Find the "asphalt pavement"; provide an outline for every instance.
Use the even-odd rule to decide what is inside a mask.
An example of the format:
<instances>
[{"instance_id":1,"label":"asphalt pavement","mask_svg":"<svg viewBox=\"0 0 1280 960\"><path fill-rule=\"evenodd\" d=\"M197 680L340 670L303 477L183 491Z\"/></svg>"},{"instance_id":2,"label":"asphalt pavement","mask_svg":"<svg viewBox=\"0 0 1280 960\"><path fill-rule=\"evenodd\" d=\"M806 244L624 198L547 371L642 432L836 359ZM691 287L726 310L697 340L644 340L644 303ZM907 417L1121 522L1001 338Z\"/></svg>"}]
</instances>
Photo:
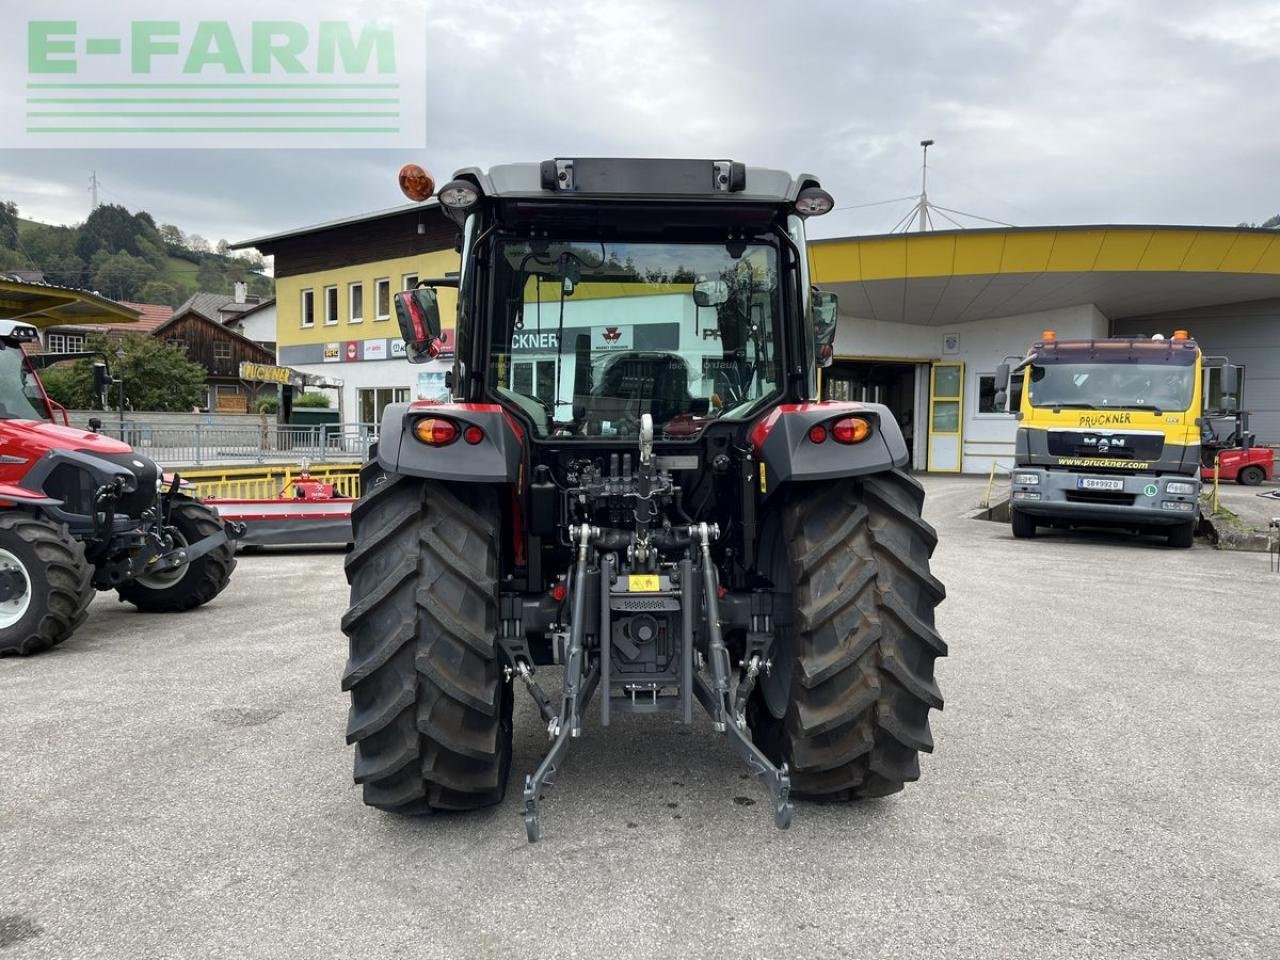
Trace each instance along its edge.
<instances>
[{"instance_id":1,"label":"asphalt pavement","mask_svg":"<svg viewBox=\"0 0 1280 960\"><path fill-rule=\"evenodd\" d=\"M942 535L933 568L949 589L938 623L952 650L937 672L948 706L933 722L937 749L903 794L857 806L799 803L791 830L774 829L764 795L706 721L690 729L660 718L623 718L605 732L593 715L544 804L544 842L528 846L519 815L519 783L545 750L546 734L524 692L518 692L513 774L506 804L481 813L406 820L365 808L350 781L351 753L343 739L347 702L338 685L346 644L337 626L347 598L340 553L318 551L243 555L228 591L207 607L184 615L144 615L104 594L75 638L43 656L0 662L0 958L575 957L1099 957L1277 958L1280 950L1280 580L1260 554L1181 550L1118 536L1053 534L1014 542L1006 526L966 518L984 483L931 479L927 513Z\"/></svg>"}]
</instances>

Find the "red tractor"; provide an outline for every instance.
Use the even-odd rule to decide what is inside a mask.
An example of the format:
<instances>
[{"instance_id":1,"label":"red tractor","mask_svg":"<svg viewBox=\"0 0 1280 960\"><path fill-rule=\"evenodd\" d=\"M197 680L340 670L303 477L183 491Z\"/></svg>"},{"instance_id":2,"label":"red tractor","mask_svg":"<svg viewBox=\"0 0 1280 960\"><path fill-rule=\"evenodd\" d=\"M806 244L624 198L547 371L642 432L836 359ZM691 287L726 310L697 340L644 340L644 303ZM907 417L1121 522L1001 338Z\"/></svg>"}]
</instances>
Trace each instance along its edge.
<instances>
[{"instance_id":1,"label":"red tractor","mask_svg":"<svg viewBox=\"0 0 1280 960\"><path fill-rule=\"evenodd\" d=\"M947 651L933 618L945 591L928 567L937 536L921 515L924 491L905 471L909 453L895 418L884 405L819 401L818 370L832 361L837 298L812 286L803 221L833 208L817 179L725 160L561 159L460 171L432 203L458 227L461 270L396 296L397 317L410 360L437 358L446 346L437 287L457 291L456 340L444 398L388 405L352 517L354 548L345 561L352 601L342 623L350 643L343 685L352 698L346 739L355 747L354 775L368 805L400 813L476 809L502 800L512 762L514 686L528 689L550 741L547 754L523 782L523 819L531 842L541 836L540 803L583 725L594 694L602 729L627 714L665 713L688 725L699 707L768 792L775 825L789 826L794 795L845 800L887 796L919 776L918 753L933 749L928 713L943 706L933 663ZM410 166L400 176L407 195L425 202L433 190L426 172ZM560 675L554 699L539 684L542 669Z\"/></svg>"},{"instance_id":2,"label":"red tractor","mask_svg":"<svg viewBox=\"0 0 1280 960\"><path fill-rule=\"evenodd\" d=\"M50 400L23 345L39 339L34 325L0 319L0 655L37 653L64 641L83 622L95 590L111 589L142 611L184 611L208 602L225 588L235 564L233 540L241 533L237 526L222 523L215 511L183 492L178 476L164 477L156 464L124 443L93 432L69 428L64 411ZM63 426L54 422L55 409L62 414Z\"/></svg>"}]
</instances>

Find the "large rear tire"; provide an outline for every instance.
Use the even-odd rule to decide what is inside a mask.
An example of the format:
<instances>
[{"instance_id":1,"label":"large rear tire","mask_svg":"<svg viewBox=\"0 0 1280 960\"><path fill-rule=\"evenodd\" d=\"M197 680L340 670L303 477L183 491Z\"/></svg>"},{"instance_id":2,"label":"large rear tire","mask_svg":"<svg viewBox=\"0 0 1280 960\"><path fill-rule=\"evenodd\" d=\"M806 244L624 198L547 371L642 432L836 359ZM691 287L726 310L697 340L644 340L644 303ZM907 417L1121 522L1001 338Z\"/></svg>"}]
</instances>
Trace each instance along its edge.
<instances>
[{"instance_id":1,"label":"large rear tire","mask_svg":"<svg viewBox=\"0 0 1280 960\"><path fill-rule=\"evenodd\" d=\"M117 587L118 596L144 612L172 612L185 611L207 603L224 590L236 565L234 543L227 542L189 563L173 570L142 575ZM170 523L176 532L175 539L189 545L223 530L223 524L215 511L204 504L184 496L178 496L173 503L170 514Z\"/></svg>"},{"instance_id":2,"label":"large rear tire","mask_svg":"<svg viewBox=\"0 0 1280 960\"><path fill-rule=\"evenodd\" d=\"M85 559L83 545L71 537L65 525L26 513L0 510L0 573L6 577L11 596L0 604L0 655L29 655L49 649L67 639L88 615L88 606L95 593L92 583L92 568Z\"/></svg>"},{"instance_id":3,"label":"large rear tire","mask_svg":"<svg viewBox=\"0 0 1280 960\"><path fill-rule=\"evenodd\" d=\"M756 742L775 763L787 762L796 795L836 799L859 799L889 795L919 777L918 753L934 749L927 713L944 705L934 678L934 660L948 651L934 627L934 610L946 592L928 569L937 535L921 517L923 489L901 470L886 474L805 486L794 491L766 532L765 547L773 556L774 584L790 582L795 623L776 640L772 668L752 698L751 723Z\"/></svg>"},{"instance_id":4,"label":"large rear tire","mask_svg":"<svg viewBox=\"0 0 1280 960\"><path fill-rule=\"evenodd\" d=\"M505 794L512 750L512 691L501 671L497 641L500 512L492 489L454 485L391 474L384 477L374 463L362 471L362 497L352 511L354 547L344 564L352 592L342 627L349 639L349 659L341 683L351 698L346 740L355 746L354 777L368 805L400 813L471 809L499 803Z\"/></svg>"}]
</instances>

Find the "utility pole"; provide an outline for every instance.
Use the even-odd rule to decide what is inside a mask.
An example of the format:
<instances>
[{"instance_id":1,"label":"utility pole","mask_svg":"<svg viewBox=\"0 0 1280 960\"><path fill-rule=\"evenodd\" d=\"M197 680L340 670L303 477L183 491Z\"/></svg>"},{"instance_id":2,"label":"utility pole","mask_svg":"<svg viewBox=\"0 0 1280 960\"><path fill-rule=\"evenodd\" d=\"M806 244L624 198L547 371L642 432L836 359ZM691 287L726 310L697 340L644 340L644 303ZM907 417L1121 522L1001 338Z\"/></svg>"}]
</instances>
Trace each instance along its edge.
<instances>
[{"instance_id":1,"label":"utility pole","mask_svg":"<svg viewBox=\"0 0 1280 960\"><path fill-rule=\"evenodd\" d=\"M929 221L929 205L927 197L927 153L929 146L934 144L934 139L925 139L919 142L922 148L922 186L919 204L920 216L919 231L923 232L933 226Z\"/></svg>"},{"instance_id":2,"label":"utility pole","mask_svg":"<svg viewBox=\"0 0 1280 960\"><path fill-rule=\"evenodd\" d=\"M91 196L91 212L99 207L99 190L100 182L97 177L96 170L91 173L89 181L89 186L88 190Z\"/></svg>"}]
</instances>

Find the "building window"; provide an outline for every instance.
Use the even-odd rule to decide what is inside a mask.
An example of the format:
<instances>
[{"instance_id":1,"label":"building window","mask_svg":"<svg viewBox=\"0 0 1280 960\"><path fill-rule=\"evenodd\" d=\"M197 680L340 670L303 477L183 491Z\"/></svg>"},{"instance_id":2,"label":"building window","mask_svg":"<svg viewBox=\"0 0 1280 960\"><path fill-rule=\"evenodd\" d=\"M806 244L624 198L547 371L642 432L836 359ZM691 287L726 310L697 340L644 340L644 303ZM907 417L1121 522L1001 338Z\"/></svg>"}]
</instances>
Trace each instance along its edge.
<instances>
[{"instance_id":1,"label":"building window","mask_svg":"<svg viewBox=\"0 0 1280 960\"><path fill-rule=\"evenodd\" d=\"M314 290L310 289L305 289L301 291L301 327L312 327L314 324Z\"/></svg>"},{"instance_id":2,"label":"building window","mask_svg":"<svg viewBox=\"0 0 1280 960\"><path fill-rule=\"evenodd\" d=\"M1006 415L1008 411L996 404L995 374L979 374L977 378L977 415Z\"/></svg>"},{"instance_id":3,"label":"building window","mask_svg":"<svg viewBox=\"0 0 1280 960\"><path fill-rule=\"evenodd\" d=\"M61 334L51 333L46 336L46 349L50 352L60 353L65 352L78 352L83 350L85 345L85 336L73 334Z\"/></svg>"},{"instance_id":4,"label":"building window","mask_svg":"<svg viewBox=\"0 0 1280 960\"><path fill-rule=\"evenodd\" d=\"M349 283L349 323L359 323L363 321L364 315L363 284L359 282Z\"/></svg>"},{"instance_id":5,"label":"building window","mask_svg":"<svg viewBox=\"0 0 1280 960\"><path fill-rule=\"evenodd\" d=\"M403 290L411 290L417 287L419 280L419 276L416 273L412 274L407 274L403 276Z\"/></svg>"},{"instance_id":6,"label":"building window","mask_svg":"<svg viewBox=\"0 0 1280 960\"><path fill-rule=\"evenodd\" d=\"M390 315L390 281L388 277L375 280L375 320L388 320Z\"/></svg>"},{"instance_id":7,"label":"building window","mask_svg":"<svg viewBox=\"0 0 1280 960\"><path fill-rule=\"evenodd\" d=\"M232 346L230 342L218 340L213 343L213 355L215 360L227 360L231 359L232 353Z\"/></svg>"},{"instance_id":8,"label":"building window","mask_svg":"<svg viewBox=\"0 0 1280 960\"><path fill-rule=\"evenodd\" d=\"M336 285L324 287L325 301L325 312L324 321L325 325L336 325L338 322L338 289Z\"/></svg>"},{"instance_id":9,"label":"building window","mask_svg":"<svg viewBox=\"0 0 1280 960\"><path fill-rule=\"evenodd\" d=\"M409 388L377 388L358 390L358 405L362 423L375 424L380 423L383 412L388 404L408 402L410 392Z\"/></svg>"}]
</instances>

